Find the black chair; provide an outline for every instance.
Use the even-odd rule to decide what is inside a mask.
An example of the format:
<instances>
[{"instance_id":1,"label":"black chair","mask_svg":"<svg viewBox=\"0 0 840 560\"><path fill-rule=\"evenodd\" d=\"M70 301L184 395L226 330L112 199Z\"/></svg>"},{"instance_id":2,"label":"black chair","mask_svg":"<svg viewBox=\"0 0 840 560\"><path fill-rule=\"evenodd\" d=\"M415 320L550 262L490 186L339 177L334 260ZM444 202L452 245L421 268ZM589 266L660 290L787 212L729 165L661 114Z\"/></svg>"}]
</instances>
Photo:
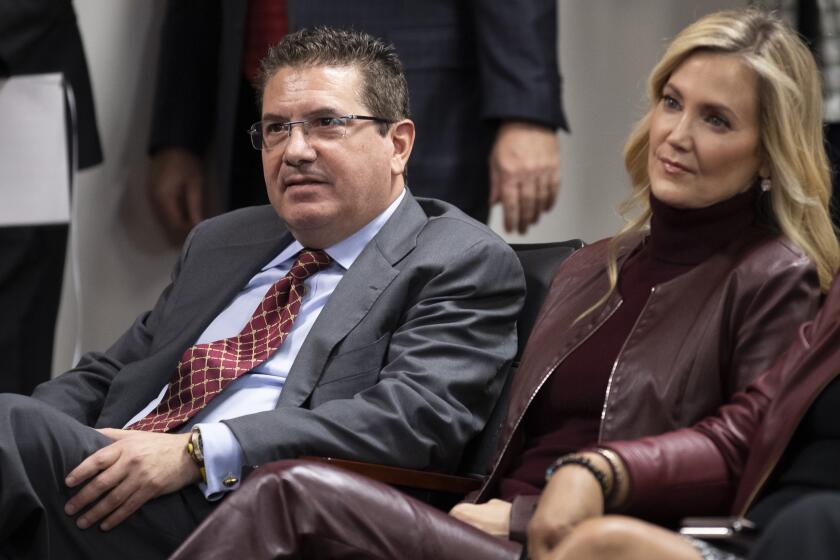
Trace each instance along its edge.
<instances>
[{"instance_id":1,"label":"black chair","mask_svg":"<svg viewBox=\"0 0 840 560\"><path fill-rule=\"evenodd\" d=\"M520 260L525 276L527 290L524 305L517 322L518 349L502 392L484 430L466 446L456 475L438 473L325 457L303 457L303 459L329 463L394 486L436 506L446 509L466 494L479 488L484 478L488 473L508 403L510 386L515 380L520 358L556 271L564 260L584 244L581 240L536 244L511 244Z\"/></svg>"}]
</instances>

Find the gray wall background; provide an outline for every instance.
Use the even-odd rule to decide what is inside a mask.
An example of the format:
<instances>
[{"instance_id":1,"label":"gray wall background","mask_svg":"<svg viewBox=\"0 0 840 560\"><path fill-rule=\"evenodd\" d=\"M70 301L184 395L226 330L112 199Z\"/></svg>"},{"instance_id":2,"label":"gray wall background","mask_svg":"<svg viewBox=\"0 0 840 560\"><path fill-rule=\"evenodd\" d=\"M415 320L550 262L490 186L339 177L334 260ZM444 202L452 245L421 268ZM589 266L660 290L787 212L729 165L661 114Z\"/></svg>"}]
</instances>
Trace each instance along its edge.
<instances>
[{"instance_id":1,"label":"gray wall background","mask_svg":"<svg viewBox=\"0 0 840 560\"><path fill-rule=\"evenodd\" d=\"M167 282L177 252L167 246L144 195L148 172L146 151L163 0L140 2L128 0L75 0L91 72L105 152L105 164L78 175L71 232L71 250L57 329L54 371L58 373L71 367L79 350L106 349L140 312L150 308ZM630 191L621 156L624 139L645 109L644 88L646 77L670 38L686 24L707 12L744 5L744 0L560 0L560 53L564 82L564 101L574 134L562 136L562 190L555 208L524 236L504 236L512 242L541 242L579 237L590 242L610 235L622 225L615 208ZM492 212L491 227L502 232L499 211Z\"/></svg>"}]
</instances>

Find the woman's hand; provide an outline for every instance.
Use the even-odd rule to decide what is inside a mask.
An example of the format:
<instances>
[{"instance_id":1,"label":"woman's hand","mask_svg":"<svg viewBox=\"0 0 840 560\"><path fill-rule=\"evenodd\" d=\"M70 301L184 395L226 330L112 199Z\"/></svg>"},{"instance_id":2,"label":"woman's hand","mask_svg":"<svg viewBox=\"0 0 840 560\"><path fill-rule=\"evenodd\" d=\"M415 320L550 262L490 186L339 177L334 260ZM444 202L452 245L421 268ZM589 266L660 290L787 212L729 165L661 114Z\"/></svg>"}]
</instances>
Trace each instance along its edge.
<instances>
[{"instance_id":1,"label":"woman's hand","mask_svg":"<svg viewBox=\"0 0 840 560\"><path fill-rule=\"evenodd\" d=\"M528 526L528 548L530 557L535 560L544 560L549 557L549 553L565 538L575 525L587 519L604 515L603 494L597 479L585 468L579 465L571 464L559 468L548 482L541 495L535 512ZM603 458L594 454L585 454L600 467L599 460L606 462ZM605 469L610 469L606 464Z\"/></svg>"},{"instance_id":2,"label":"woman's hand","mask_svg":"<svg viewBox=\"0 0 840 560\"><path fill-rule=\"evenodd\" d=\"M502 538L508 538L511 507L511 503L496 498L482 504L458 504L449 512L451 516L490 534Z\"/></svg>"}]
</instances>

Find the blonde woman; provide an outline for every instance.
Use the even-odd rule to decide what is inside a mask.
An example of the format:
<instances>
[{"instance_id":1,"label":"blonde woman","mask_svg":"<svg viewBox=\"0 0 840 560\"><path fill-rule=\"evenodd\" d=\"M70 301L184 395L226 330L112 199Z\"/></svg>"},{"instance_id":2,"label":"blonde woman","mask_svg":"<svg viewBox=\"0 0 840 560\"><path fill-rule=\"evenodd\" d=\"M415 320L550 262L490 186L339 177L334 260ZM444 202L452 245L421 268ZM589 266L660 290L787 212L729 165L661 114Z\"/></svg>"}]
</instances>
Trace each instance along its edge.
<instances>
[{"instance_id":1,"label":"blonde woman","mask_svg":"<svg viewBox=\"0 0 840 560\"><path fill-rule=\"evenodd\" d=\"M248 551L251 558L270 557L275 545L306 558L305 546L329 546L330 558L360 552L374 557L517 558L528 521L547 477L558 477L568 503L587 500L568 526L622 500L612 476L615 458L609 450L575 453L604 441L635 439L692 425L713 412L763 371L793 338L798 324L811 317L840 260L840 252L828 217L828 169L822 143L819 78L812 57L796 36L777 19L755 10L713 14L689 26L672 42L650 78L651 108L627 141L625 159L634 193L625 210L639 213L619 235L579 250L561 265L530 338L511 392L510 404L489 478L472 503L455 506L449 518L383 486L321 466L281 465L265 470L228 500L181 549L182 558L224 549L225 542L242 544L255 526L246 519L284 525L267 544ZM290 525L290 520L306 520L306 527ZM489 540L477 528L498 538Z\"/></svg>"}]
</instances>

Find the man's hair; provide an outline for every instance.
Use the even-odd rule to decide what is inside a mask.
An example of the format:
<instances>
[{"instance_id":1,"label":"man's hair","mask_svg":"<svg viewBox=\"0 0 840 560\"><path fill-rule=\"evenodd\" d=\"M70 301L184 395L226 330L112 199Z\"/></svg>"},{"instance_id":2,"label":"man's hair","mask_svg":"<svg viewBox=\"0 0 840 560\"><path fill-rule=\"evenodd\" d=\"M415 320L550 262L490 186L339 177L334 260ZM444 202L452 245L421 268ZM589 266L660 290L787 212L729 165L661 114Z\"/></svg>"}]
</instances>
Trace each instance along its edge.
<instances>
[{"instance_id":1,"label":"man's hair","mask_svg":"<svg viewBox=\"0 0 840 560\"><path fill-rule=\"evenodd\" d=\"M326 27L305 28L285 36L280 42L270 48L267 55L261 60L258 91L258 101L261 106L266 85L281 68L288 67L303 68L321 66L347 66L357 68L361 77L361 90L358 94L361 101L372 115L392 122L410 117L408 88L402 65L393 46L364 32Z\"/></svg>"}]
</instances>

